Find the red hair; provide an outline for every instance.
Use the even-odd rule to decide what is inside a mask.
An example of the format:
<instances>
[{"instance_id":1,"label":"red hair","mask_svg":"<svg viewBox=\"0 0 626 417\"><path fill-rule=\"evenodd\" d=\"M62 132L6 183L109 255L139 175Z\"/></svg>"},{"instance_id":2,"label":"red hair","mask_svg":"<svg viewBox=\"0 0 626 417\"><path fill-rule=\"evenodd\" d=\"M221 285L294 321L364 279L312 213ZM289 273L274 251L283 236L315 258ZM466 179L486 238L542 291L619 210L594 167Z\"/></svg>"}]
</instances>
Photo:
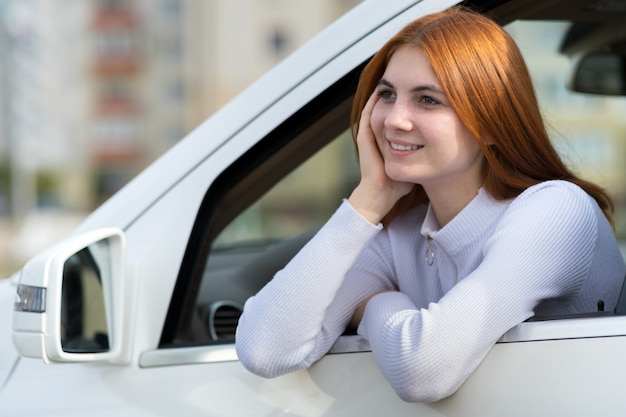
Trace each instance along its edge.
<instances>
[{"instance_id":1,"label":"red hair","mask_svg":"<svg viewBox=\"0 0 626 417\"><path fill-rule=\"evenodd\" d=\"M504 200L513 198L529 187L545 180L566 180L578 185L596 200L606 217L612 222L613 203L607 192L597 185L579 178L564 164L549 139L538 104L529 72L519 49L514 41L502 27L487 17L461 7L453 7L441 12L424 16L410 23L386 43L371 60L361 74L352 109L352 127L355 143L362 109L381 78L392 55L401 45L419 48L429 60L444 92L457 114L476 140L485 158L482 171L483 187L496 199ZM429 201L421 185L416 185L408 195L400 199L384 220L385 224L411 206Z\"/></svg>"}]
</instances>

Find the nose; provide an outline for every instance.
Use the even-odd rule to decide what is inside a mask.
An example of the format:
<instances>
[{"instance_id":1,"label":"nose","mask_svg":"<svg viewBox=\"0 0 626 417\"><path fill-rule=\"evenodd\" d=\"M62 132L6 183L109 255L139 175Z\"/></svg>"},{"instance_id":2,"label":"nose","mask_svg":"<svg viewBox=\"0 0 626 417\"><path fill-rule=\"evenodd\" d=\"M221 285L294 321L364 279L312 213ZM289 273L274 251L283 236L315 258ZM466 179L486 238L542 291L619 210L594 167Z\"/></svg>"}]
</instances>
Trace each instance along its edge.
<instances>
[{"instance_id":1,"label":"nose","mask_svg":"<svg viewBox=\"0 0 626 417\"><path fill-rule=\"evenodd\" d=\"M386 128L394 130L400 130L407 131L411 130L413 125L411 119L409 110L406 104L400 101L396 101L393 105L386 117L384 123Z\"/></svg>"}]
</instances>

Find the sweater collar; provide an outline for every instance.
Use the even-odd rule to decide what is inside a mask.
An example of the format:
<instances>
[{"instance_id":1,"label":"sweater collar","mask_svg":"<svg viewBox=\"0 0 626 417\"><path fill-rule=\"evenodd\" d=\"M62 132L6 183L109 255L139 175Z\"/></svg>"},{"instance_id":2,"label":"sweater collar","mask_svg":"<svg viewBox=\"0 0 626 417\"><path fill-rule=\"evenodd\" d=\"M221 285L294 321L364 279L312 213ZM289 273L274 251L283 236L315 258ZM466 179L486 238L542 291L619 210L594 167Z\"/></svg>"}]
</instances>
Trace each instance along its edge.
<instances>
[{"instance_id":1,"label":"sweater collar","mask_svg":"<svg viewBox=\"0 0 626 417\"><path fill-rule=\"evenodd\" d=\"M441 228L440 227L430 204L428 206L427 212L421 228L421 235L432 238L437 244L442 246L450 254L457 252L477 238L484 235L485 230L494 225L501 216L501 212L509 206L511 200L506 200L502 201L494 199L484 188L480 188L477 194L451 221Z\"/></svg>"}]
</instances>

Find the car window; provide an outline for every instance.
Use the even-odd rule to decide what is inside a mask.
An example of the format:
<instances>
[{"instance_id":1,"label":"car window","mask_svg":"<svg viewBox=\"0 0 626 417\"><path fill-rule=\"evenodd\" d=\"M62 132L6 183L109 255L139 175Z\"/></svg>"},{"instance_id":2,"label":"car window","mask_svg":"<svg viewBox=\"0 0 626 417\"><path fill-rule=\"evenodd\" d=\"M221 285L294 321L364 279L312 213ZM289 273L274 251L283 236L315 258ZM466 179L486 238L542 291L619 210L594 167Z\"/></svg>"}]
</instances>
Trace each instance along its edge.
<instances>
[{"instance_id":1,"label":"car window","mask_svg":"<svg viewBox=\"0 0 626 417\"><path fill-rule=\"evenodd\" d=\"M345 130L333 141L285 177L258 200L236 217L216 238L213 247L216 252L228 252L235 248L267 245L285 239L291 238L319 227L332 213L337 207L340 201L352 190L359 175L352 139L349 131Z\"/></svg>"},{"instance_id":2,"label":"car window","mask_svg":"<svg viewBox=\"0 0 626 417\"><path fill-rule=\"evenodd\" d=\"M304 244L328 218L354 186L359 174L349 127L349 115L356 82L362 66L357 66L282 122L278 122L276 128L245 153L212 183L206 193L197 217L181 268L160 342L160 347L233 342L237 321L245 300L259 290Z\"/></svg>"},{"instance_id":3,"label":"car window","mask_svg":"<svg viewBox=\"0 0 626 417\"><path fill-rule=\"evenodd\" d=\"M259 199L235 218L216 238L207 262L196 306L202 322L212 342L234 342L235 328L245 300L259 290L271 279L275 272L283 267L330 216L358 179L358 168L353 150L354 146L349 131L344 131L333 141L286 176Z\"/></svg>"}]
</instances>

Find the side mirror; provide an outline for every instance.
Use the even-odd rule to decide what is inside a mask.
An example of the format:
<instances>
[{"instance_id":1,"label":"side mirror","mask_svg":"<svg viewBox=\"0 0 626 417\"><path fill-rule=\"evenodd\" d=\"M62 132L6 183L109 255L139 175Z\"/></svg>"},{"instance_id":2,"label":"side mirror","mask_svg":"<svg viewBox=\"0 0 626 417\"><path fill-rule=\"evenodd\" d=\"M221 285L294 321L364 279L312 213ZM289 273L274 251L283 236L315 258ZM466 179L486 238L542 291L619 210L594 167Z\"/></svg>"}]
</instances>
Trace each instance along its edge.
<instances>
[{"instance_id":1,"label":"side mirror","mask_svg":"<svg viewBox=\"0 0 626 417\"><path fill-rule=\"evenodd\" d=\"M574 68L568 86L572 90L577 92L608 95L626 95L626 55L617 51L606 50L593 52L580 55L574 61Z\"/></svg>"},{"instance_id":2,"label":"side mirror","mask_svg":"<svg viewBox=\"0 0 626 417\"><path fill-rule=\"evenodd\" d=\"M125 298L131 286L124 286L124 263L125 239L122 230L112 228L98 230L64 240L33 258L22 269L15 303L13 319L13 342L22 356L41 358L46 362L86 362L105 361L119 363L127 362L129 348L123 343L126 323L124 316Z\"/></svg>"}]
</instances>

